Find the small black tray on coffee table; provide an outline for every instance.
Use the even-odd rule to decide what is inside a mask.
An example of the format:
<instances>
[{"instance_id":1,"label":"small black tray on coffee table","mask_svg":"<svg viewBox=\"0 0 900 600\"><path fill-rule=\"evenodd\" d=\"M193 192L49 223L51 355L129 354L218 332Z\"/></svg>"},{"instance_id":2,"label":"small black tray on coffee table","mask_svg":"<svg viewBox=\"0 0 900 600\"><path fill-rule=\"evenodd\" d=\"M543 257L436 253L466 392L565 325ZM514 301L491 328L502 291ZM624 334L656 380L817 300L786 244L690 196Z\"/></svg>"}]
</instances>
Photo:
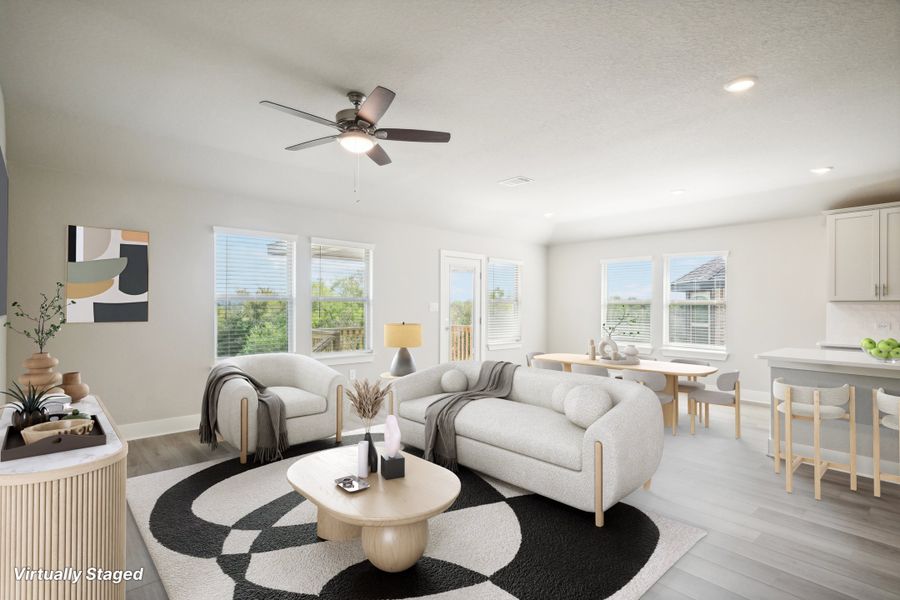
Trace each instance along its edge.
<instances>
[{"instance_id":1,"label":"small black tray on coffee table","mask_svg":"<svg viewBox=\"0 0 900 600\"><path fill-rule=\"evenodd\" d=\"M107 441L106 433L96 416L91 416L94 423L92 431L88 433L79 435L69 434L60 434L42 439L34 443L26 445L21 433L12 426L7 427L6 434L0 452L0 462L7 461L97 446L105 445Z\"/></svg>"}]
</instances>

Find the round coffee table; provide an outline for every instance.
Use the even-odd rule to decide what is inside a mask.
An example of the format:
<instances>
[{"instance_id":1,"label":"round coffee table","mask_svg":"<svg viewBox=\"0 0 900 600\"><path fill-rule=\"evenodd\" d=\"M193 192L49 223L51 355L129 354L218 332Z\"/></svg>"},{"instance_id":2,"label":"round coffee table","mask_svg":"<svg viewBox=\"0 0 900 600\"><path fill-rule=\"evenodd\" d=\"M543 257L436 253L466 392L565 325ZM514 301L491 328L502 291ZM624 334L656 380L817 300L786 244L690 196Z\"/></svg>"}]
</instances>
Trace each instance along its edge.
<instances>
[{"instance_id":1,"label":"round coffee table","mask_svg":"<svg viewBox=\"0 0 900 600\"><path fill-rule=\"evenodd\" d=\"M404 452L405 462L405 477L387 481L375 472L368 477L369 489L350 494L334 484L335 479L357 473L357 449L355 445L318 452L302 457L287 470L287 478L294 489L317 507L317 536L325 540L342 541L360 537L365 555L374 566L386 572L398 572L410 568L423 555L428 539L428 519L443 512L453 504L461 489L459 479L453 472Z\"/></svg>"}]
</instances>

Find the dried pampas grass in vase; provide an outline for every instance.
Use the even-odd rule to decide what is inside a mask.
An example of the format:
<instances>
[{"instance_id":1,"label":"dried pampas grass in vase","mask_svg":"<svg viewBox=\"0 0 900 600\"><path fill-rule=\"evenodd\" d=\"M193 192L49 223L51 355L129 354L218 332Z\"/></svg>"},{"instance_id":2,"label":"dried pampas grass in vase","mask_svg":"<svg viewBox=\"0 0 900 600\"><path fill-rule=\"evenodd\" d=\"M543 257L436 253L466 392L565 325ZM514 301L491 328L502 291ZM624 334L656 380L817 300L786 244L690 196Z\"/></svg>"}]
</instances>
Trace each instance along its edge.
<instances>
[{"instance_id":1,"label":"dried pampas grass in vase","mask_svg":"<svg viewBox=\"0 0 900 600\"><path fill-rule=\"evenodd\" d=\"M371 427L389 392L390 384L382 388L378 382L371 383L366 379L353 381L353 389L347 391L347 396L351 405L365 426L365 434L364 438L369 444L369 450L368 459L370 472L378 472L378 460L371 434Z\"/></svg>"}]
</instances>

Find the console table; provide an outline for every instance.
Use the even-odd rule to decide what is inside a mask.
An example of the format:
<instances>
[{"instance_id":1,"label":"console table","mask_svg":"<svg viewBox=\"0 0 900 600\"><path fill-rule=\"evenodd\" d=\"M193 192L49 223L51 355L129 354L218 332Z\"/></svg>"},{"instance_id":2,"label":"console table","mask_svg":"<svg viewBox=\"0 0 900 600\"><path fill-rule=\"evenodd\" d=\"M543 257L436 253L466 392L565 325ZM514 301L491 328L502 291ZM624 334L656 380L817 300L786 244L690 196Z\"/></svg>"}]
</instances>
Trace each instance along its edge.
<instances>
[{"instance_id":1,"label":"console table","mask_svg":"<svg viewBox=\"0 0 900 600\"><path fill-rule=\"evenodd\" d=\"M107 436L106 445L10 461L0 462L0 598L59 599L125 599L125 582L86 581L89 568L117 571L125 569L126 502L125 497L127 442L122 438L99 397L87 396L76 405L80 411L96 415ZM82 572L80 581L17 581L15 570L23 567L36 570ZM11 411L5 410L0 418L0 443L11 420Z\"/></svg>"}]
</instances>

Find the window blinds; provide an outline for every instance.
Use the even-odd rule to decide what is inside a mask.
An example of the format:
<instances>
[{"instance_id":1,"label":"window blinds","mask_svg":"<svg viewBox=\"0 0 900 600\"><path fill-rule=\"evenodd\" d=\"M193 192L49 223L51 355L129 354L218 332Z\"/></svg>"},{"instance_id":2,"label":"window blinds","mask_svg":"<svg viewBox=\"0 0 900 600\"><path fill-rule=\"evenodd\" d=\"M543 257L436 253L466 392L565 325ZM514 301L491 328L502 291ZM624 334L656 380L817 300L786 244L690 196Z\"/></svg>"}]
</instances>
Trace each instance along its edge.
<instances>
[{"instance_id":1,"label":"window blinds","mask_svg":"<svg viewBox=\"0 0 900 600\"><path fill-rule=\"evenodd\" d=\"M602 322L608 330L616 329L611 337L617 341L651 344L652 270L652 260L630 260L610 262L604 265L605 275L604 292L605 298Z\"/></svg>"},{"instance_id":2,"label":"window blinds","mask_svg":"<svg viewBox=\"0 0 900 600\"><path fill-rule=\"evenodd\" d=\"M216 229L215 234L215 276L217 357L225 357L248 354L291 351L293 347L294 281L294 240L283 235Z\"/></svg>"},{"instance_id":3,"label":"window blinds","mask_svg":"<svg viewBox=\"0 0 900 600\"><path fill-rule=\"evenodd\" d=\"M487 342L489 347L504 344L521 344L521 325L520 304L521 282L521 265L517 262L489 259L487 273Z\"/></svg>"},{"instance_id":4,"label":"window blinds","mask_svg":"<svg viewBox=\"0 0 900 600\"><path fill-rule=\"evenodd\" d=\"M312 351L317 354L367 351L371 349L369 337L369 325L371 310L371 272L372 250L369 246L344 245L313 239L311 246Z\"/></svg>"},{"instance_id":5,"label":"window blinds","mask_svg":"<svg viewBox=\"0 0 900 600\"><path fill-rule=\"evenodd\" d=\"M719 349L725 348L726 316L726 284L727 264L725 254L709 254L667 257L667 279L666 283L667 297L667 344Z\"/></svg>"}]
</instances>

